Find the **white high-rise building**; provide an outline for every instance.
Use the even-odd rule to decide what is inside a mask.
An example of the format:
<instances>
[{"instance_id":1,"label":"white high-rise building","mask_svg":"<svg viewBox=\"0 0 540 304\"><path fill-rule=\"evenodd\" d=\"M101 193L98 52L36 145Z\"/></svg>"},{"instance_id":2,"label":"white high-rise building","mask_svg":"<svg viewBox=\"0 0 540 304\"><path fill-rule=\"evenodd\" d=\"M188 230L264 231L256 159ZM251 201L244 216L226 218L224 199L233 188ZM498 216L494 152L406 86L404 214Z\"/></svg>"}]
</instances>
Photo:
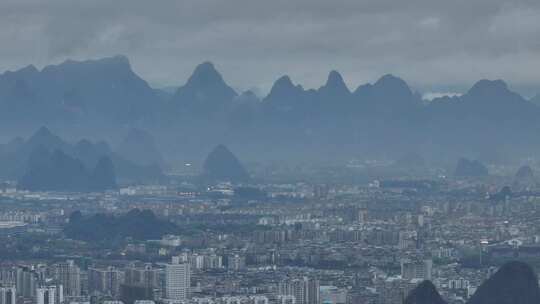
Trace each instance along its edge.
<instances>
[{"instance_id":1,"label":"white high-rise building","mask_svg":"<svg viewBox=\"0 0 540 304\"><path fill-rule=\"evenodd\" d=\"M59 296L61 292L61 290L57 290L57 286L46 286L48 287L44 287L38 288L36 290L37 304L56 304L57 302L57 296ZM61 302L61 296L58 302Z\"/></svg>"},{"instance_id":2,"label":"white high-rise building","mask_svg":"<svg viewBox=\"0 0 540 304\"><path fill-rule=\"evenodd\" d=\"M166 287L166 298L173 300L184 300L189 298L191 279L190 267L189 263L180 263L180 259L174 256L171 264L166 265L165 273Z\"/></svg>"},{"instance_id":3,"label":"white high-rise building","mask_svg":"<svg viewBox=\"0 0 540 304\"><path fill-rule=\"evenodd\" d=\"M19 296L26 298L31 298L35 297L35 291L37 287L39 279L37 273L30 268L31 267L22 266L17 268L16 273L16 290Z\"/></svg>"},{"instance_id":4,"label":"white high-rise building","mask_svg":"<svg viewBox=\"0 0 540 304\"><path fill-rule=\"evenodd\" d=\"M73 260L69 260L63 263L59 263L55 265L55 275L58 282L62 285L64 289L63 291L65 296L72 297L79 297L81 294L81 274L80 269Z\"/></svg>"},{"instance_id":5,"label":"white high-rise building","mask_svg":"<svg viewBox=\"0 0 540 304\"><path fill-rule=\"evenodd\" d=\"M295 300L295 304L320 304L320 287L319 280L306 277L302 277L304 278L286 280L280 283L278 287L279 289L279 295L293 296Z\"/></svg>"},{"instance_id":6,"label":"white high-rise building","mask_svg":"<svg viewBox=\"0 0 540 304\"><path fill-rule=\"evenodd\" d=\"M0 287L0 304L16 304L16 288L14 287Z\"/></svg>"},{"instance_id":7,"label":"white high-rise building","mask_svg":"<svg viewBox=\"0 0 540 304\"><path fill-rule=\"evenodd\" d=\"M114 297L119 296L120 292L120 287L123 282L124 284L124 272L116 269L111 266L104 269L94 268L90 268L88 272L88 280L89 290L91 293L96 292Z\"/></svg>"}]
</instances>

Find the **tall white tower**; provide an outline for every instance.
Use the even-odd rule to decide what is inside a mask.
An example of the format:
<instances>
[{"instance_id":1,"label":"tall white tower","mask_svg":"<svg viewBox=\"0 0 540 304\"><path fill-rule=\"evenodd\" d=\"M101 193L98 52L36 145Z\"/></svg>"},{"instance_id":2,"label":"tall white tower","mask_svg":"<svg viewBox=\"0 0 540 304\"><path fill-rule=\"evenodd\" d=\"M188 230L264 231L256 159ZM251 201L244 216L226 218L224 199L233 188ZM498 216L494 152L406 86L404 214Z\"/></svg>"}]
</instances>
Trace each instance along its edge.
<instances>
[{"instance_id":1,"label":"tall white tower","mask_svg":"<svg viewBox=\"0 0 540 304\"><path fill-rule=\"evenodd\" d=\"M80 269L73 260L68 260L68 261L61 263L56 264L55 274L56 278L63 287L64 295L71 297L77 297L81 295L81 278Z\"/></svg>"},{"instance_id":2,"label":"tall white tower","mask_svg":"<svg viewBox=\"0 0 540 304\"><path fill-rule=\"evenodd\" d=\"M49 287L44 287L36 289L37 304L56 304L57 289L56 286L47 286Z\"/></svg>"},{"instance_id":3,"label":"tall white tower","mask_svg":"<svg viewBox=\"0 0 540 304\"><path fill-rule=\"evenodd\" d=\"M171 264L166 265L165 273L166 275L166 298L176 300L184 300L189 298L190 287L191 281L190 283L191 276L189 263L180 263L180 259L173 257Z\"/></svg>"}]
</instances>

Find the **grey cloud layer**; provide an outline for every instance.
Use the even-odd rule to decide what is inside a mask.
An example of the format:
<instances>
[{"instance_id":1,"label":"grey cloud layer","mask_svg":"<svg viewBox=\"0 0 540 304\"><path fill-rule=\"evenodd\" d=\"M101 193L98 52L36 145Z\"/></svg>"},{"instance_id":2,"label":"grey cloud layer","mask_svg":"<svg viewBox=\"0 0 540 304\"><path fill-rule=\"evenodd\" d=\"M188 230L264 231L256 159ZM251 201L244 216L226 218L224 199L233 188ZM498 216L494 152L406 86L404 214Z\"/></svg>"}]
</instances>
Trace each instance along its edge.
<instances>
[{"instance_id":1,"label":"grey cloud layer","mask_svg":"<svg viewBox=\"0 0 540 304\"><path fill-rule=\"evenodd\" d=\"M540 1L464 0L447 1L431 0L357 0L353 1L307 0L190 0L174 1L104 0L84 1L62 0L3 0L0 5L0 70L11 69L30 63L41 65L58 62L68 58L84 59L123 53L129 56L137 72L154 84L175 85L183 83L196 64L205 60L214 61L230 83L238 87L260 86L267 89L275 79L286 72L295 80L310 87L320 86L330 69L339 69L353 89L356 84L374 80L384 73L396 73L417 87L465 86L480 78L504 78L518 88L537 88L540 84Z\"/></svg>"}]
</instances>

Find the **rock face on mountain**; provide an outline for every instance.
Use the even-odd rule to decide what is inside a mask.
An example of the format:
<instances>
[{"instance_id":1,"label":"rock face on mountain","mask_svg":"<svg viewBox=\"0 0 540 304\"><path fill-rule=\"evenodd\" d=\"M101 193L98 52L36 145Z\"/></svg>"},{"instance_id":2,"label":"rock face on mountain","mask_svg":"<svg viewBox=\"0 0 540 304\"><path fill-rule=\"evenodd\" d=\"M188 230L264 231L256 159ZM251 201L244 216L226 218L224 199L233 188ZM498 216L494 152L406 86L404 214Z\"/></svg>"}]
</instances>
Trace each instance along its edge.
<instances>
[{"instance_id":1,"label":"rock face on mountain","mask_svg":"<svg viewBox=\"0 0 540 304\"><path fill-rule=\"evenodd\" d=\"M105 157L100 160L92 172L89 172L81 161L66 154L60 150L56 150L51 152L41 146L33 151L28 163L27 170L18 183L18 187L25 190L38 191L67 191L72 192L95 191L102 191L116 188L116 182L114 170L112 163L109 159Z\"/></svg>"},{"instance_id":2,"label":"rock face on mountain","mask_svg":"<svg viewBox=\"0 0 540 304\"><path fill-rule=\"evenodd\" d=\"M218 145L207 157L204 163L203 170L203 179L210 181L218 181L241 182L249 181L249 175L243 166L234 154L228 150L228 148L223 145Z\"/></svg>"},{"instance_id":3,"label":"rock face on mountain","mask_svg":"<svg viewBox=\"0 0 540 304\"><path fill-rule=\"evenodd\" d=\"M333 100L346 101L352 95L345 83L343 78L339 72L332 70L329 74L326 82L324 86L320 87L317 92L320 94L321 98L327 100Z\"/></svg>"},{"instance_id":4,"label":"rock face on mountain","mask_svg":"<svg viewBox=\"0 0 540 304\"><path fill-rule=\"evenodd\" d=\"M525 180L534 178L534 173L531 167L526 165L519 168L515 175L516 178L520 180Z\"/></svg>"},{"instance_id":5,"label":"rock face on mountain","mask_svg":"<svg viewBox=\"0 0 540 304\"><path fill-rule=\"evenodd\" d=\"M132 128L128 133L117 150L117 153L121 155L128 160L141 165L156 165L160 166L164 165L164 160L156 145L154 138L151 134L141 129Z\"/></svg>"},{"instance_id":6,"label":"rock face on mountain","mask_svg":"<svg viewBox=\"0 0 540 304\"><path fill-rule=\"evenodd\" d=\"M424 281L419 284L416 288L412 290L406 298L403 303L406 304L447 304L442 298L435 287L432 282L428 281Z\"/></svg>"},{"instance_id":7,"label":"rock face on mountain","mask_svg":"<svg viewBox=\"0 0 540 304\"><path fill-rule=\"evenodd\" d=\"M540 303L540 289L538 285L538 279L535 273L527 264L520 262L511 262L504 265L490 278L480 286L468 302L468 304L525 304Z\"/></svg>"},{"instance_id":8,"label":"rock face on mountain","mask_svg":"<svg viewBox=\"0 0 540 304\"><path fill-rule=\"evenodd\" d=\"M459 159L454 172L454 175L460 177L483 177L488 175L488 169L480 162L476 160L470 160L463 158Z\"/></svg>"}]
</instances>

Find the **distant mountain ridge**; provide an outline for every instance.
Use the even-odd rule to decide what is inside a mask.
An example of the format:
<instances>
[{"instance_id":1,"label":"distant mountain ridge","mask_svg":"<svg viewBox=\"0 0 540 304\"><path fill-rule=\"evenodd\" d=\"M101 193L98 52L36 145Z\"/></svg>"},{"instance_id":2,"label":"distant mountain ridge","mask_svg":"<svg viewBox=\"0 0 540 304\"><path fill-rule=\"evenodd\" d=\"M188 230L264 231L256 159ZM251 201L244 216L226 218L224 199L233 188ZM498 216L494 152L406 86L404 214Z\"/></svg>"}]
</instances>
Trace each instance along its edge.
<instances>
[{"instance_id":1,"label":"distant mountain ridge","mask_svg":"<svg viewBox=\"0 0 540 304\"><path fill-rule=\"evenodd\" d=\"M0 75L0 106L4 108L3 114L17 114L31 118L43 124L59 119L71 122L76 119L85 119L124 123L152 118L158 99L153 89L142 79L133 72L126 56L115 56L96 60L78 61L68 60L60 64L47 66L40 71L33 66L29 66L14 72L6 72ZM1 116L5 121L17 118L12 115Z\"/></svg>"},{"instance_id":2,"label":"distant mountain ridge","mask_svg":"<svg viewBox=\"0 0 540 304\"><path fill-rule=\"evenodd\" d=\"M402 79L390 74L383 76L374 83L360 85L351 92L339 72L331 70L325 83L317 89L307 89L293 82L289 76L283 76L276 80L267 96L260 99L252 94L238 94L226 81L213 63L205 62L197 66L189 78L172 96L151 88L145 81L134 73L126 57L116 56L97 60L81 61L68 61L39 70L32 66L0 75L0 127L10 134L21 135L18 130L34 129L41 125L53 125L76 138L80 130L98 137L100 133L134 128L148 130L156 135L156 143L173 151L180 151L190 157L196 157L219 142L231 143L250 154L261 157L271 150L273 155L286 155L304 160L309 158L320 159L327 155L347 159L357 156L358 151L366 155L397 154L401 151L423 150L435 155L478 155L495 150L508 153L528 154L540 148L540 143L536 135L540 130L540 107L512 91L502 80L479 80L462 96L437 98L427 103Z\"/></svg>"},{"instance_id":3,"label":"distant mountain ridge","mask_svg":"<svg viewBox=\"0 0 540 304\"><path fill-rule=\"evenodd\" d=\"M33 151L28 162L27 169L18 182L18 188L25 190L38 191L62 191L75 192L112 190L117 188L115 171L111 160L106 156L101 157L95 167L92 169L86 167L81 160L72 157L59 150L51 152L41 146Z\"/></svg>"},{"instance_id":4,"label":"distant mountain ridge","mask_svg":"<svg viewBox=\"0 0 540 304\"><path fill-rule=\"evenodd\" d=\"M45 127L41 127L26 141L22 139L10 142L9 146L0 152L0 177L6 179L21 180L24 188L33 189L41 188L31 185L47 181L47 176L54 175L54 166L67 163L65 176L69 176L70 171L74 175L86 179L84 188L82 182L73 187L67 187L67 189L74 189L91 188L102 183L106 185L116 184L116 177L122 181L143 181L156 180L164 178L160 168L153 165L138 164L124 158L111 150L109 146L104 142L93 143L87 140L81 140L74 144L68 143ZM34 179L40 171L46 173L39 182L33 183ZM94 177L97 179L89 181L90 177ZM62 184L60 180L57 184Z\"/></svg>"}]
</instances>

